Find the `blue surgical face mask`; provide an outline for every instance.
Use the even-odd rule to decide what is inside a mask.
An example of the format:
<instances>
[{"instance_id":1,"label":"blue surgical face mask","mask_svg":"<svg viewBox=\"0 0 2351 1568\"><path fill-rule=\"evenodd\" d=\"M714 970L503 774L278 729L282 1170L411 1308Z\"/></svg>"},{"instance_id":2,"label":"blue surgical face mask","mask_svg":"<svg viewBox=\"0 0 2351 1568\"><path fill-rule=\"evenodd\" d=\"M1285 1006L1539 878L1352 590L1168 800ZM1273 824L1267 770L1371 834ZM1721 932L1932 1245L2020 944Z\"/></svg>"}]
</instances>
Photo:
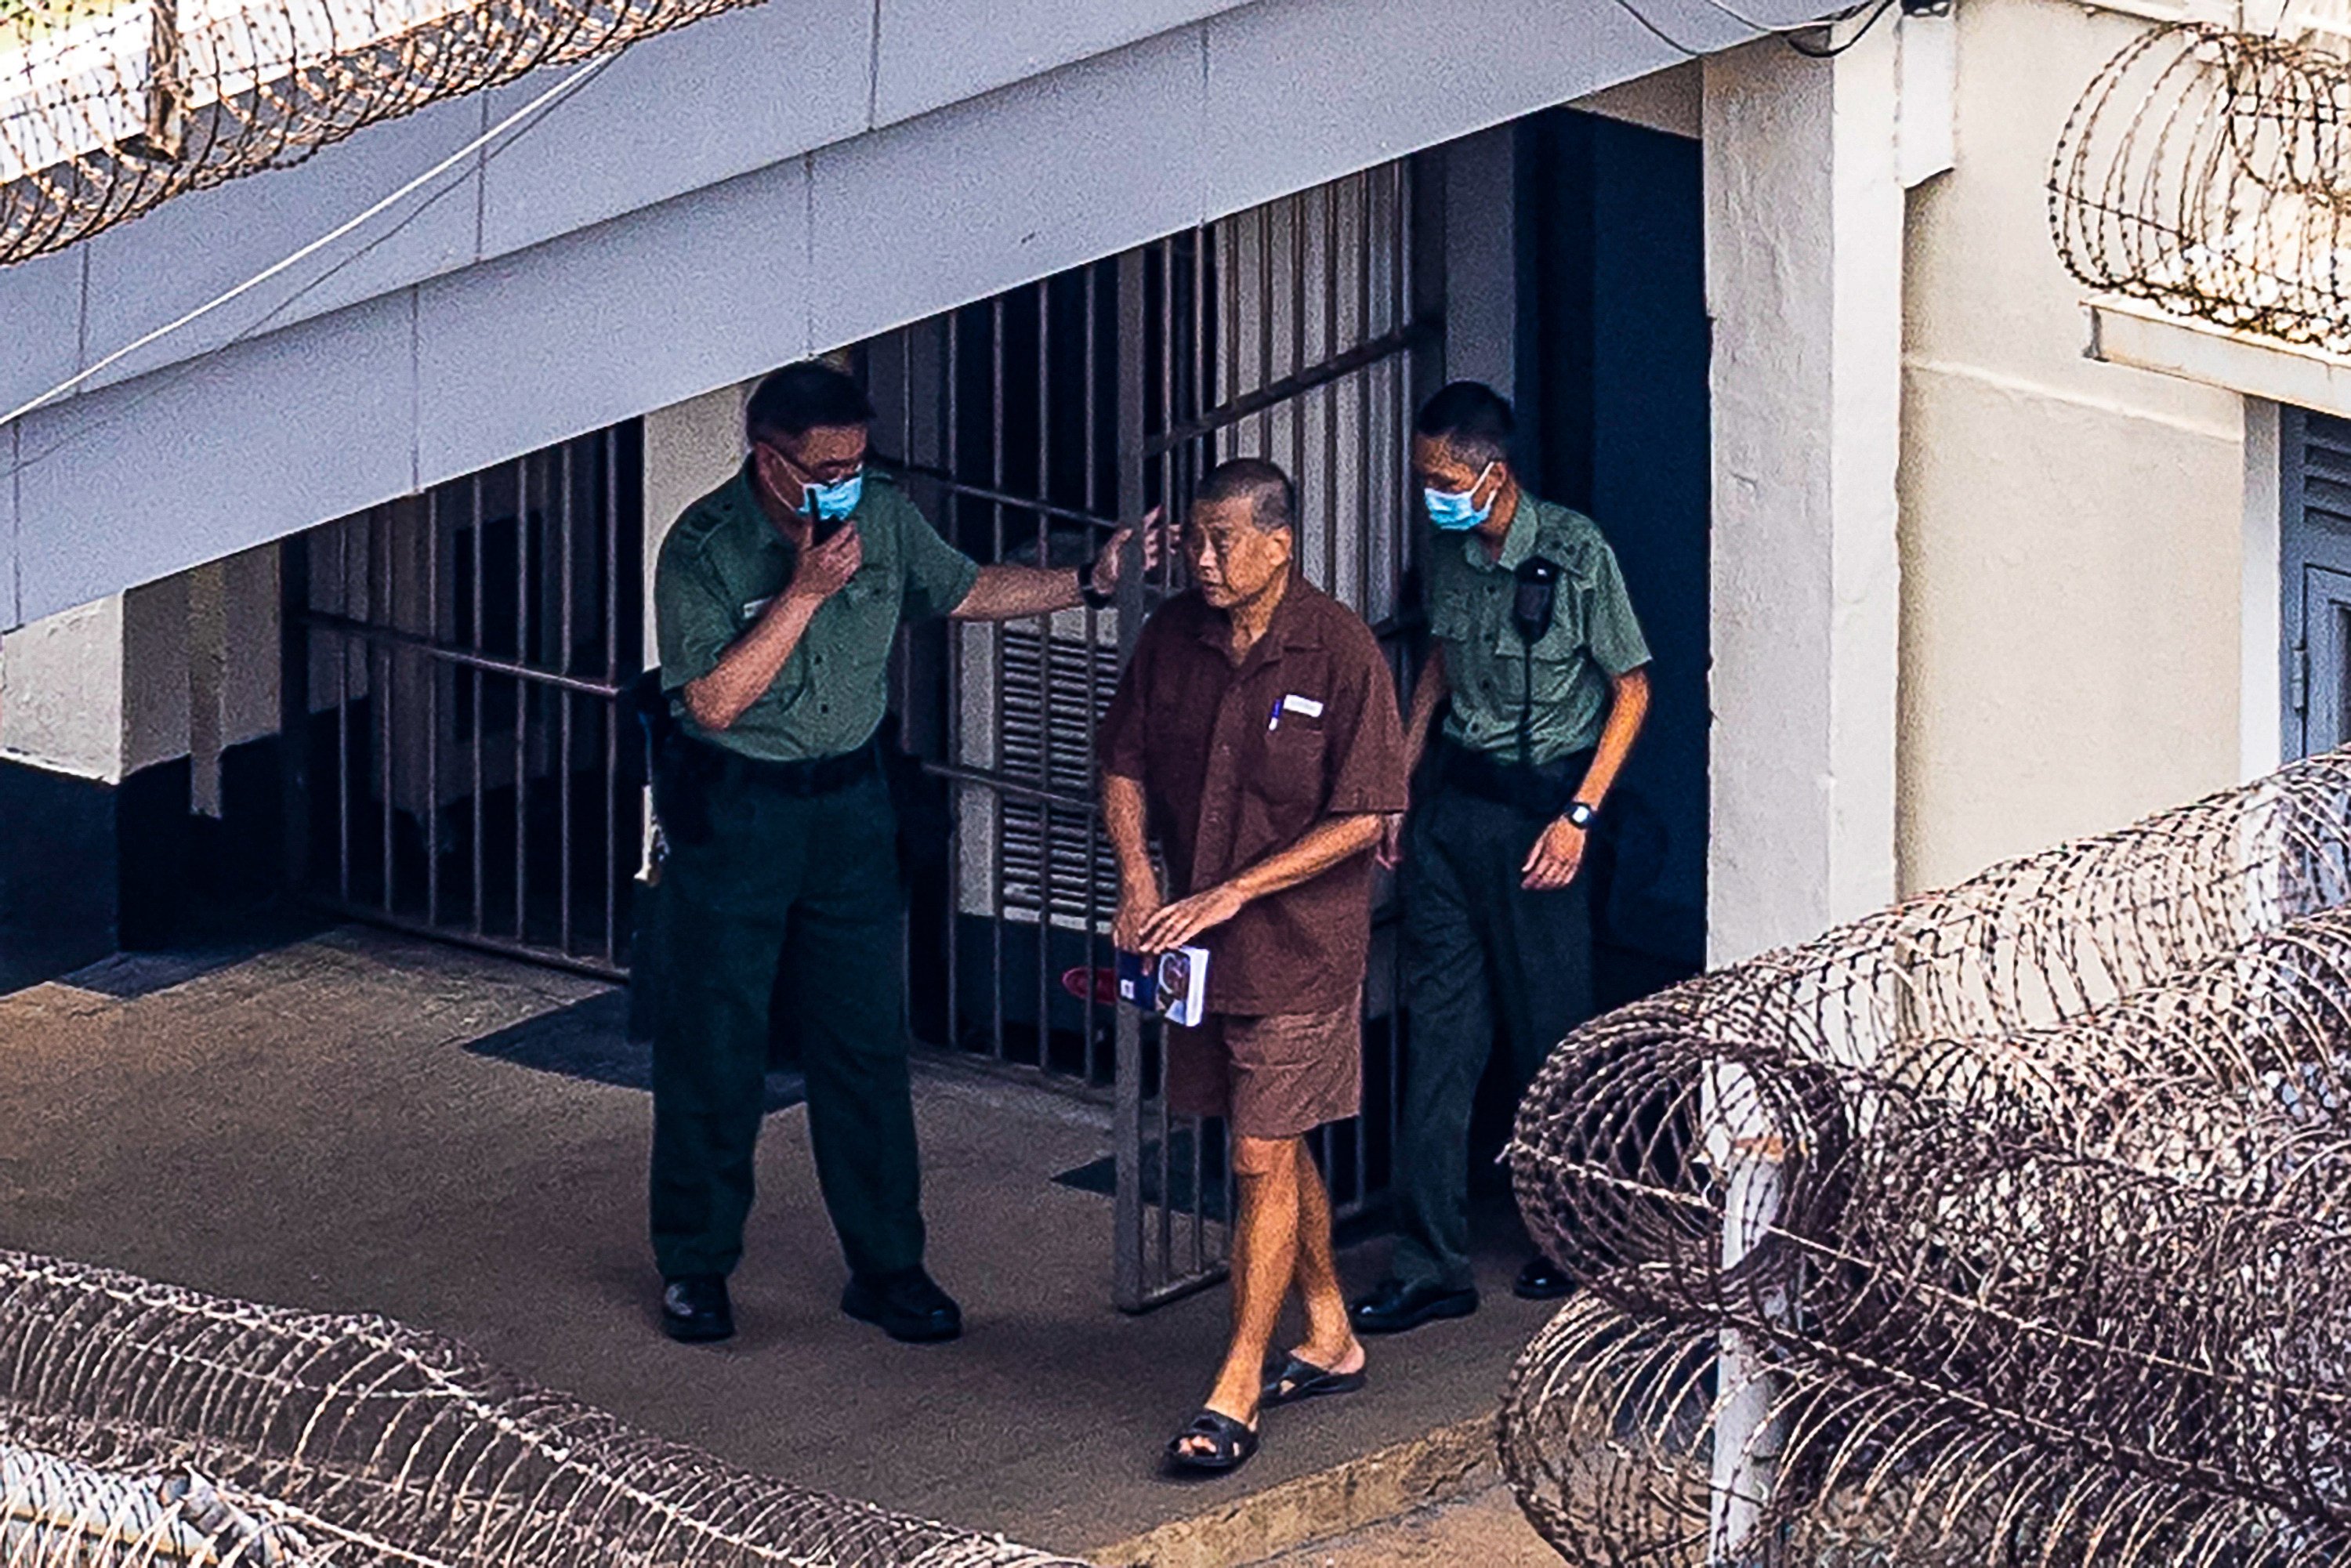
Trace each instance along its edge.
<instances>
[{"instance_id":1,"label":"blue surgical face mask","mask_svg":"<svg viewBox=\"0 0 2351 1568\"><path fill-rule=\"evenodd\" d=\"M1495 466L1489 462L1468 488L1456 493L1430 486L1424 486L1424 503L1432 523L1441 531L1468 531L1482 526L1491 515L1493 503L1490 499L1484 507L1475 507L1471 499Z\"/></svg>"},{"instance_id":2,"label":"blue surgical face mask","mask_svg":"<svg viewBox=\"0 0 2351 1568\"><path fill-rule=\"evenodd\" d=\"M847 517L855 510L861 499L863 476L862 468L845 478L830 484L808 483L803 485L802 514L826 520L835 520Z\"/></svg>"}]
</instances>

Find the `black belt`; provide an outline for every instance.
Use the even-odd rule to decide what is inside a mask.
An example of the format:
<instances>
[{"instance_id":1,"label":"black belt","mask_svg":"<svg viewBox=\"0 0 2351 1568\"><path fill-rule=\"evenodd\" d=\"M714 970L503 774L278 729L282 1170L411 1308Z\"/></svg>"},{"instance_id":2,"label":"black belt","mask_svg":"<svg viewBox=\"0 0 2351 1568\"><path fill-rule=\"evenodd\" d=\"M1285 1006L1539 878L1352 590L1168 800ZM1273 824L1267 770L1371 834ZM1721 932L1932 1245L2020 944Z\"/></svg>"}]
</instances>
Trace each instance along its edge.
<instances>
[{"instance_id":1,"label":"black belt","mask_svg":"<svg viewBox=\"0 0 2351 1568\"><path fill-rule=\"evenodd\" d=\"M721 757L722 776L730 783L768 789L796 798L811 798L837 792L881 773L878 744L872 739L852 752L815 758L787 760L756 758L725 747L709 747Z\"/></svg>"},{"instance_id":2,"label":"black belt","mask_svg":"<svg viewBox=\"0 0 2351 1568\"><path fill-rule=\"evenodd\" d=\"M1441 785L1479 799L1510 806L1534 815L1548 817L1564 812L1588 769L1593 754L1589 748L1539 764L1520 764L1489 752L1474 750L1445 737L1438 737L1438 779Z\"/></svg>"}]
</instances>

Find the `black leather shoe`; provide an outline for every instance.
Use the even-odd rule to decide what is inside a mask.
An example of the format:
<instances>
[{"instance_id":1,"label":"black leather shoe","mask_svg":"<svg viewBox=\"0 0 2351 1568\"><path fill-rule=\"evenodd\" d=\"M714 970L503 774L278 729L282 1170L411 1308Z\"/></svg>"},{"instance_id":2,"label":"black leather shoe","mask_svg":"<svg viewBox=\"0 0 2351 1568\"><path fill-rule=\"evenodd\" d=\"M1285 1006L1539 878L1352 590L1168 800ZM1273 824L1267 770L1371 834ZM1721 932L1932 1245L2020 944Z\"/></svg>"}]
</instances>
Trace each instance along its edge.
<instances>
[{"instance_id":1,"label":"black leather shoe","mask_svg":"<svg viewBox=\"0 0 2351 1568\"><path fill-rule=\"evenodd\" d=\"M1474 1287L1451 1290L1433 1282L1405 1283L1389 1280L1370 1294L1356 1301L1350 1308L1350 1321L1357 1333L1379 1334L1405 1332L1433 1320L1468 1317L1479 1308L1479 1295Z\"/></svg>"},{"instance_id":2,"label":"black leather shoe","mask_svg":"<svg viewBox=\"0 0 2351 1568\"><path fill-rule=\"evenodd\" d=\"M844 1291L841 1310L851 1317L879 1326L893 1338L906 1343L936 1343L956 1339L963 1332L960 1307L920 1267L895 1276L867 1279L853 1278Z\"/></svg>"},{"instance_id":3,"label":"black leather shoe","mask_svg":"<svg viewBox=\"0 0 2351 1568\"><path fill-rule=\"evenodd\" d=\"M729 1294L724 1276L713 1275L686 1276L666 1281L662 1302L662 1328L674 1340L688 1343L709 1343L726 1340L735 1333Z\"/></svg>"},{"instance_id":4,"label":"black leather shoe","mask_svg":"<svg viewBox=\"0 0 2351 1568\"><path fill-rule=\"evenodd\" d=\"M1560 1300L1573 1293L1578 1285L1573 1276L1541 1253L1531 1257L1520 1270L1513 1286L1513 1293L1520 1299L1538 1301Z\"/></svg>"}]
</instances>

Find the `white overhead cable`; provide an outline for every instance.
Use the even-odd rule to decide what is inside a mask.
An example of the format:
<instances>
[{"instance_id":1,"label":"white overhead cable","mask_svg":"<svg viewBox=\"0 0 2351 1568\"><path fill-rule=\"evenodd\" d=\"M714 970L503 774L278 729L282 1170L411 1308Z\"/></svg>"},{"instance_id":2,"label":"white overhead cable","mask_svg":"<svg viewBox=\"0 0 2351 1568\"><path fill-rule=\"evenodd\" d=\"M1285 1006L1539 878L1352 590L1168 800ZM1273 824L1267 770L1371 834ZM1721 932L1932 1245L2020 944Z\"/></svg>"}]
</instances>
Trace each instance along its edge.
<instances>
[{"instance_id":1,"label":"white overhead cable","mask_svg":"<svg viewBox=\"0 0 2351 1568\"><path fill-rule=\"evenodd\" d=\"M125 359L184 329L312 257L398 204L494 143L553 108L609 67L618 55L605 55L583 65L442 160L330 230L214 298L108 354L0 417L0 431L72 392Z\"/></svg>"}]
</instances>

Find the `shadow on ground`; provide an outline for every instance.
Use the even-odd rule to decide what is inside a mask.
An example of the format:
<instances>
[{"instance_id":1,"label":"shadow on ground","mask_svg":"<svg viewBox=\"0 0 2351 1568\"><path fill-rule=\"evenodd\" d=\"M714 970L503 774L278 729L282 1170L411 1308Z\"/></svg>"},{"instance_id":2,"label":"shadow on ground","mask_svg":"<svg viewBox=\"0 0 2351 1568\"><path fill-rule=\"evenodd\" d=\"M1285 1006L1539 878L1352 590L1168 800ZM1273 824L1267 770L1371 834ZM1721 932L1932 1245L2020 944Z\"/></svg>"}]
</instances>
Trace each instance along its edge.
<instances>
[{"instance_id":1,"label":"shadow on ground","mask_svg":"<svg viewBox=\"0 0 2351 1568\"><path fill-rule=\"evenodd\" d=\"M1491 1409L1514 1355L1546 1315L1506 1291L1518 1259L1504 1243L1483 1263L1486 1311L1374 1346L1373 1384L1361 1395L1272 1414L1260 1457L1236 1479L1184 1488L1157 1479L1160 1446L1194 1409L1220 1352L1228 1297L1214 1290L1138 1319L1108 1306L1112 1206L1096 1183L1053 1179L1101 1161L1110 1145L1100 1110L1054 1094L932 1064L916 1080L935 1271L966 1303L970 1333L948 1347L899 1347L838 1312L843 1270L818 1199L796 1086L778 1075L759 1155L760 1196L736 1287L742 1334L726 1347L683 1349L655 1333L642 1194L651 1131L644 1061L621 1043L617 996L597 983L376 933L344 928L263 951L125 961L0 998L0 1044L10 1090L0 1101L0 1244L111 1265L226 1294L329 1310L379 1312L462 1337L486 1356L649 1427L786 1479L1077 1553ZM1381 1243L1349 1249L1343 1268L1358 1287L1378 1276Z\"/></svg>"}]
</instances>

